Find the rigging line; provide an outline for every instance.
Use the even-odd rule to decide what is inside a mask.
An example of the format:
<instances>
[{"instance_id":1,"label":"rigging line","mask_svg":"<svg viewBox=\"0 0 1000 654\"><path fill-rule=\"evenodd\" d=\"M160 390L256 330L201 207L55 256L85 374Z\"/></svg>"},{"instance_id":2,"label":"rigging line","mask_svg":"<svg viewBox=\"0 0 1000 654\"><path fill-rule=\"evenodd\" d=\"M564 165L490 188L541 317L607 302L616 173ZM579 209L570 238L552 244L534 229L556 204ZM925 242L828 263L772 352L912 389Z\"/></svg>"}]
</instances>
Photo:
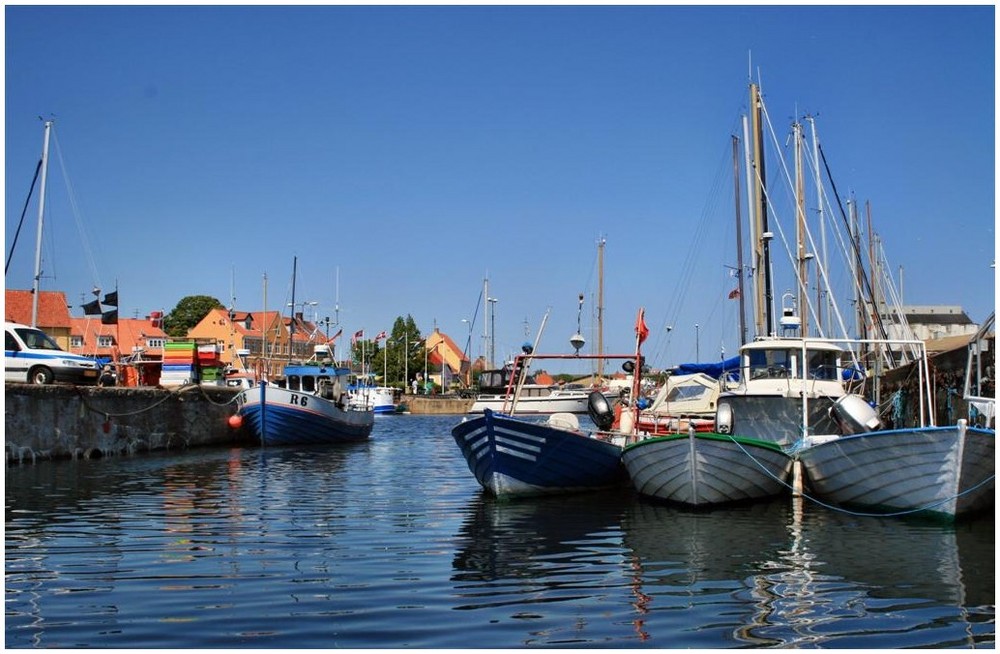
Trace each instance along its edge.
<instances>
[{"instance_id":1,"label":"rigging line","mask_svg":"<svg viewBox=\"0 0 1000 654\"><path fill-rule=\"evenodd\" d=\"M57 131L53 123L52 134L56 154L67 190L67 194L73 215L91 271L93 281L97 287L102 288L103 284L101 282L92 248L90 244L91 242L84 225L79 207L73 187L69 177L58 138Z\"/></svg>"},{"instance_id":2,"label":"rigging line","mask_svg":"<svg viewBox=\"0 0 1000 654\"><path fill-rule=\"evenodd\" d=\"M19 222L12 241L5 266L5 276L9 268L21 228L23 224L30 200L42 166L41 158L38 162L29 190Z\"/></svg>"},{"instance_id":3,"label":"rigging line","mask_svg":"<svg viewBox=\"0 0 1000 654\"><path fill-rule=\"evenodd\" d=\"M722 152L710 190L697 222L676 282L673 286L677 291L668 304L663 323L657 331L650 358L664 356L671 336L668 332L664 338L667 325L676 325L681 310L685 305L686 298L696 272L700 269L698 261L704 254L705 250L702 246L709 233L709 228L717 226L716 220L709 220L711 216L716 215L723 200L723 193L721 189L728 180L728 176L731 169L731 144L727 142ZM668 344L661 347L663 340Z\"/></svg>"},{"instance_id":4,"label":"rigging line","mask_svg":"<svg viewBox=\"0 0 1000 654\"><path fill-rule=\"evenodd\" d=\"M819 151L825 170L840 211L842 219L847 227L848 233L851 233L850 224L844 211L842 202L833 179L832 174L823 149L820 144ZM851 240L853 253L855 254L856 264L860 270L865 292L868 294L869 302L875 296L867 273L864 268L862 256L852 238ZM876 316L880 330L884 338L886 333L885 327L880 317Z\"/></svg>"},{"instance_id":5,"label":"rigging line","mask_svg":"<svg viewBox=\"0 0 1000 654\"><path fill-rule=\"evenodd\" d=\"M471 347L472 333L475 328L475 323L478 316L479 310L483 300L483 290L481 287L472 320L469 324L469 328L467 336L464 354L469 360L471 369L472 362L471 355Z\"/></svg>"},{"instance_id":6,"label":"rigging line","mask_svg":"<svg viewBox=\"0 0 1000 654\"><path fill-rule=\"evenodd\" d=\"M778 212L776 207L772 202L772 194L768 192L767 199L768 204L775 218L775 222L789 261L795 260L780 220L777 220ZM762 102L762 109L775 152L782 151L777 141L777 136L766 107ZM792 177L789 171L784 156L778 156L778 161L781 165L780 169L784 174L785 183L788 189L792 187ZM830 298L833 304L840 329L846 335L848 333L835 299L831 294ZM808 310L810 316L814 318L818 325L818 316L811 297L806 295L807 307L801 307L800 311ZM826 281L829 288L829 278L823 261L816 261L821 277ZM795 275L797 289L803 287L803 281L796 266ZM815 244L807 225L806 233L813 251L816 251Z\"/></svg>"}]
</instances>

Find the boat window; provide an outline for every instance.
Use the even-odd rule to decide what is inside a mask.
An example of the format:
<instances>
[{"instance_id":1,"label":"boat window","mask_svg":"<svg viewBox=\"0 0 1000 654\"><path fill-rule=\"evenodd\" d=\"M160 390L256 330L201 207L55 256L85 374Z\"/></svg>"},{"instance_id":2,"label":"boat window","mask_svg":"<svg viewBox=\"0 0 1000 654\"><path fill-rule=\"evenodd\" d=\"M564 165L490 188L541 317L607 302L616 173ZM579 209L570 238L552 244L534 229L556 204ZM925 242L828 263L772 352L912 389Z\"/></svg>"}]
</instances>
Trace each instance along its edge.
<instances>
[{"instance_id":1,"label":"boat window","mask_svg":"<svg viewBox=\"0 0 1000 654\"><path fill-rule=\"evenodd\" d=\"M299 375L289 375L287 378L286 388L292 391L296 391L300 390L300 386L301 384Z\"/></svg>"},{"instance_id":2,"label":"boat window","mask_svg":"<svg viewBox=\"0 0 1000 654\"><path fill-rule=\"evenodd\" d=\"M786 349L756 349L749 352L749 379L754 379L770 377L788 377L791 370L792 358L791 350Z\"/></svg>"},{"instance_id":3,"label":"boat window","mask_svg":"<svg viewBox=\"0 0 1000 654\"><path fill-rule=\"evenodd\" d=\"M301 392L316 392L316 378L311 376L302 376L301 379Z\"/></svg>"},{"instance_id":4,"label":"boat window","mask_svg":"<svg viewBox=\"0 0 1000 654\"><path fill-rule=\"evenodd\" d=\"M704 397L710 393L711 389L698 384L697 385L679 386L671 389L666 398L666 402L674 402L695 400Z\"/></svg>"},{"instance_id":5,"label":"boat window","mask_svg":"<svg viewBox=\"0 0 1000 654\"><path fill-rule=\"evenodd\" d=\"M829 380L836 380L838 377L838 360L837 353L832 351L808 351L808 375L810 379Z\"/></svg>"}]
</instances>

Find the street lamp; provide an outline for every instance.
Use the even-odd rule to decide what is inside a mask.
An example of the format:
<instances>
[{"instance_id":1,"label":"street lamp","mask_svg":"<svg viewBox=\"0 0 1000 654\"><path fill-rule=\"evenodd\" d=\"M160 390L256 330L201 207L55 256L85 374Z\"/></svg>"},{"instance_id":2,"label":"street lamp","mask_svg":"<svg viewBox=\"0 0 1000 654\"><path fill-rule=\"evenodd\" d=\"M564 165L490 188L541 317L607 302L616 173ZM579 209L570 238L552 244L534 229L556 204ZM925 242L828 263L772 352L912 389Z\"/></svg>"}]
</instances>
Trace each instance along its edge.
<instances>
[{"instance_id":1,"label":"street lamp","mask_svg":"<svg viewBox=\"0 0 1000 654\"><path fill-rule=\"evenodd\" d=\"M699 333L699 324L695 323L696 337L696 354L695 361L700 363L700 356Z\"/></svg>"},{"instance_id":2,"label":"street lamp","mask_svg":"<svg viewBox=\"0 0 1000 654\"><path fill-rule=\"evenodd\" d=\"M427 348L426 339L424 342L425 355L424 376L423 374L424 380L425 390L427 389L426 385L429 379L428 374L428 360L430 351L436 350L443 342L443 341L436 344L431 348Z\"/></svg>"}]
</instances>

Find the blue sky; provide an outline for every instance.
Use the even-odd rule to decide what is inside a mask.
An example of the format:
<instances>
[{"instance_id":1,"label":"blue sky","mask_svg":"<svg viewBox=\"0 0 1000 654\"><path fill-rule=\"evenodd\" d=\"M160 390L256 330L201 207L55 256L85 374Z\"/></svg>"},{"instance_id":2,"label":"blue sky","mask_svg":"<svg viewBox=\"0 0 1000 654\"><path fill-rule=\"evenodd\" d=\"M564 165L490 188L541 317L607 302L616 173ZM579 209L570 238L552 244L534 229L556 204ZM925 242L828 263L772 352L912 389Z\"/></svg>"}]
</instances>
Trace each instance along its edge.
<instances>
[{"instance_id":1,"label":"blue sky","mask_svg":"<svg viewBox=\"0 0 1000 654\"><path fill-rule=\"evenodd\" d=\"M551 310L539 350L564 351L577 326L578 294L586 295L581 325L590 342L598 289L597 241L604 238L604 350L629 351L637 309L644 306L651 333L646 352L655 367L736 352L737 303L724 297L736 285L727 267L735 265L731 134L739 133L751 68L762 84L770 118L783 140L794 117L812 115L839 193L869 208L893 275L902 277L903 303L961 305L975 322L983 320L995 305L995 10L993 6L367 6L84 7L5 6L5 252L9 250L43 141L42 116L57 120L49 176L42 288L64 291L75 306L94 285L119 289L123 316L170 310L186 295L210 295L247 311L265 308L275 310L291 301L292 258L298 257L296 301L314 302L318 317L338 315L345 333L389 330L396 316L411 314L424 334L437 327L463 343L475 314L472 354L483 353L483 279L496 299L497 358L533 339L546 310ZM32 203L7 275L6 288L31 288L37 210ZM793 282L775 278L778 294Z\"/></svg>"}]
</instances>

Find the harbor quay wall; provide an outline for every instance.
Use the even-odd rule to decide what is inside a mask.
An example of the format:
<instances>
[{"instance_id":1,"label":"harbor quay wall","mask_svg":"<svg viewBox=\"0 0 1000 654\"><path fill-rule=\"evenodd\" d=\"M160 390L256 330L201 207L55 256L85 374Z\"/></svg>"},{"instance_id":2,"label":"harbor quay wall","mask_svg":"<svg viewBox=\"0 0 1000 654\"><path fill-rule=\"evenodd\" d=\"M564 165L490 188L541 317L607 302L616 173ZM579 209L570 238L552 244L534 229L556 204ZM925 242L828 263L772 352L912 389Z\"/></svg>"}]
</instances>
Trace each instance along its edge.
<instances>
[{"instance_id":1,"label":"harbor quay wall","mask_svg":"<svg viewBox=\"0 0 1000 654\"><path fill-rule=\"evenodd\" d=\"M410 413L415 414L445 415L466 414L475 400L456 397L429 395L425 396L417 395L405 395L402 400L407 406Z\"/></svg>"},{"instance_id":2,"label":"harbor quay wall","mask_svg":"<svg viewBox=\"0 0 1000 654\"><path fill-rule=\"evenodd\" d=\"M172 389L148 387L134 388L110 388L56 384L43 386L26 384L5 383L5 451L7 463L31 463L38 459L79 458L133 454L138 452L240 444L247 442L245 432L230 428L228 420L235 412L234 399L238 389L193 385Z\"/></svg>"}]
</instances>

